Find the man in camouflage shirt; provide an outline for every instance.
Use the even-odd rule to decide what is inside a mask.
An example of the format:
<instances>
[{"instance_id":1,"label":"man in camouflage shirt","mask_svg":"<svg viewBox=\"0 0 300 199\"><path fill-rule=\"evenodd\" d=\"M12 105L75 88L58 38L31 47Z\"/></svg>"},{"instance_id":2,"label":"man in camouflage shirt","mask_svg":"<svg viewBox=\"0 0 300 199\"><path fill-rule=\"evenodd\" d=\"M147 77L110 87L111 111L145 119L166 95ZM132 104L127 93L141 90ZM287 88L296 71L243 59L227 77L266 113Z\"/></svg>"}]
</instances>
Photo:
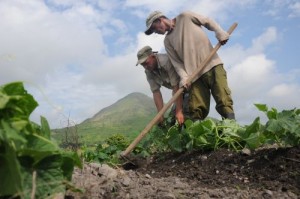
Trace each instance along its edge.
<instances>
[{"instance_id":1,"label":"man in camouflage shirt","mask_svg":"<svg viewBox=\"0 0 300 199\"><path fill-rule=\"evenodd\" d=\"M160 89L162 85L163 86L169 89L172 89L172 94L175 94L179 88L179 83L180 79L174 68L171 63L167 55L155 52L153 52L151 46L146 46L138 51L137 56L138 60L136 65L141 64L145 69L146 76L151 90L153 94L153 98L158 112L163 108L164 104ZM181 94L175 102L176 106L175 111L175 117L179 124L182 124L184 121L183 100L183 96ZM163 122L163 116L159 121L160 123ZM184 110L188 110L187 106Z\"/></svg>"}]
</instances>

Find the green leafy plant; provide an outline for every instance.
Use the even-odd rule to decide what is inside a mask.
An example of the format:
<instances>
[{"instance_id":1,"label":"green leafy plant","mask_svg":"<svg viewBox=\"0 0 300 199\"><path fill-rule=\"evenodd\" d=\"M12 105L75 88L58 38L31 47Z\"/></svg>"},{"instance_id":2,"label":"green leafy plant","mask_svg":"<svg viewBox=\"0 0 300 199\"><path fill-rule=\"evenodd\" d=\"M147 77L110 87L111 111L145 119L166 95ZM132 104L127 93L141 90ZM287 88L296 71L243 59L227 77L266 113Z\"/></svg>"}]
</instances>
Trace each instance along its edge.
<instances>
[{"instance_id":1,"label":"green leafy plant","mask_svg":"<svg viewBox=\"0 0 300 199\"><path fill-rule=\"evenodd\" d=\"M270 142L274 142L287 146L295 146L300 144L300 109L284 110L280 112L276 111L278 110L274 108L272 108L269 110L267 106L263 104L256 104L256 107L261 111L265 113L269 119L265 126L265 134L267 138Z\"/></svg>"},{"instance_id":2,"label":"green leafy plant","mask_svg":"<svg viewBox=\"0 0 300 199\"><path fill-rule=\"evenodd\" d=\"M295 146L300 144L300 110L298 109L278 111L277 109L273 108L269 110L267 106L263 104L254 104L260 111L264 112L269 119L265 125L261 124L259 116L254 120L252 124L243 126L239 125L236 121L226 119L221 121L215 120L209 118L202 121L193 122L190 120L185 121L184 128L176 124L168 129L158 128L153 128L151 132L148 140L144 143L144 147L149 149L148 153L168 151L182 152L189 150L216 150L220 148L227 148L238 152L244 148L255 149L266 144L276 144L284 146Z\"/></svg>"},{"instance_id":3,"label":"green leafy plant","mask_svg":"<svg viewBox=\"0 0 300 199\"><path fill-rule=\"evenodd\" d=\"M193 150L217 150L221 148L226 148L235 151L239 151L245 148L253 150L267 144L276 144L284 146L295 146L300 144L300 109L278 111L277 109L273 108L269 110L267 106L263 104L255 104L259 111L263 111L269 119L266 124L262 124L258 116L250 125L241 126L234 120L225 119L220 121L215 119L208 118L204 120L195 122L188 120L181 126L167 118L163 125L155 126L151 129L149 133L134 150L133 153L139 155L146 156L157 153L162 154L166 152L183 152ZM115 164L120 163L118 158L121 151L124 151L130 143L128 140L124 141L125 138L119 136L113 136L97 146L96 150L86 150L84 154L85 159L89 161L97 161L102 163Z\"/></svg>"},{"instance_id":4,"label":"green leafy plant","mask_svg":"<svg viewBox=\"0 0 300 199\"><path fill-rule=\"evenodd\" d=\"M120 163L119 156L120 153L125 150L128 145L129 145L129 141L127 138L120 134L116 134L104 140L104 141L97 145L95 150L92 150L88 148L87 147L83 149L82 157L83 157L85 161L89 162L94 161L101 163L106 163L112 166L116 165Z\"/></svg>"},{"instance_id":5,"label":"green leafy plant","mask_svg":"<svg viewBox=\"0 0 300 199\"><path fill-rule=\"evenodd\" d=\"M41 125L33 123L29 118L31 113L38 105L32 96L24 88L23 83L19 82L14 82L0 87L0 180L0 196L6 197L27 198L52 198L59 194L64 194L67 187L72 187L70 182L74 166L81 166L81 161L76 153L62 151L55 142L51 141L51 132L47 120L41 116Z\"/></svg>"}]
</instances>

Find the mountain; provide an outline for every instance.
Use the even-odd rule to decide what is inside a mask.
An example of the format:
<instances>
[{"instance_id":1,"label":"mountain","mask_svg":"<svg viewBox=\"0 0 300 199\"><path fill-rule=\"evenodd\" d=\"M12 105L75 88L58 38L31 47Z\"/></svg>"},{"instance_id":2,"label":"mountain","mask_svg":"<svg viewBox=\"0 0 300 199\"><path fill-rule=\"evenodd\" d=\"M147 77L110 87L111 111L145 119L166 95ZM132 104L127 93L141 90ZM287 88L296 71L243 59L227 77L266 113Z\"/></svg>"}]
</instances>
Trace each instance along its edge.
<instances>
[{"instance_id":1,"label":"mountain","mask_svg":"<svg viewBox=\"0 0 300 199\"><path fill-rule=\"evenodd\" d=\"M89 145L94 144L107 138L114 134L122 134L130 138L135 138L155 116L157 112L153 99L142 93L135 92L130 94L119 100L113 104L101 110L92 117L87 119L81 123L73 127L67 127L63 129L55 130L53 137L61 141L65 141L66 138L71 139L70 137L75 134L78 134L80 142Z\"/></svg>"},{"instance_id":2,"label":"mountain","mask_svg":"<svg viewBox=\"0 0 300 199\"><path fill-rule=\"evenodd\" d=\"M92 117L84 121L83 123L90 123L94 122L98 125L111 125L115 126L117 124L125 124L134 120L141 118L148 118L150 113L151 116L156 113L156 108L154 104L153 99L149 97L144 94L135 92L130 94L119 100L115 103L101 110Z\"/></svg>"}]
</instances>

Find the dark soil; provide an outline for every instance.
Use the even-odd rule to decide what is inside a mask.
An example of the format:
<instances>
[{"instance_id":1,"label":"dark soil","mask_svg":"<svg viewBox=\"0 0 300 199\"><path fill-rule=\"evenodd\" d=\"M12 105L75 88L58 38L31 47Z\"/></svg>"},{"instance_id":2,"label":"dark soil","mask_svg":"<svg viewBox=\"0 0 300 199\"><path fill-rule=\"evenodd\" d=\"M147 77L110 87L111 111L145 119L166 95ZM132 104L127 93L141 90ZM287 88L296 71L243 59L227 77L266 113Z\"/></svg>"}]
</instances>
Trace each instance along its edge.
<instances>
[{"instance_id":1,"label":"dark soil","mask_svg":"<svg viewBox=\"0 0 300 199\"><path fill-rule=\"evenodd\" d=\"M300 146L289 148L263 148L252 152L246 151L238 153L222 149L215 151L195 151L187 153L175 154L164 154L145 160L139 160L139 168L132 170L125 170L122 168L109 168L109 171L103 171L101 166L94 164L86 164L84 170L74 172L73 181L76 185L85 189L83 194L68 192L68 198L160 198L188 198L281 198L300 198Z\"/></svg>"}]
</instances>

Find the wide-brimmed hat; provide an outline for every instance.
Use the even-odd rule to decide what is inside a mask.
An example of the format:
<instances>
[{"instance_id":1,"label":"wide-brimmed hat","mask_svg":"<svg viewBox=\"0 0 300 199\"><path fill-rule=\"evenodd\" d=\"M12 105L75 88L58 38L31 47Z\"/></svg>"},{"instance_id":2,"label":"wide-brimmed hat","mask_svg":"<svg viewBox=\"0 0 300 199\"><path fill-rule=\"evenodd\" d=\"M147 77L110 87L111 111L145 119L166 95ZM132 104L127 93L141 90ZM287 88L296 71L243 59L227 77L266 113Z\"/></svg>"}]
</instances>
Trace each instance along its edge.
<instances>
[{"instance_id":1,"label":"wide-brimmed hat","mask_svg":"<svg viewBox=\"0 0 300 199\"><path fill-rule=\"evenodd\" d=\"M148 56L152 54L152 53L156 53L157 52L153 52L151 47L150 46L146 46L144 47L138 51L137 56L138 60L136 64L136 66L140 64L141 64L147 60Z\"/></svg>"},{"instance_id":2,"label":"wide-brimmed hat","mask_svg":"<svg viewBox=\"0 0 300 199\"><path fill-rule=\"evenodd\" d=\"M153 33L153 30L151 28L152 25L155 20L163 16L165 16L162 12L158 11L152 11L154 12L150 13L146 20L146 26L147 28L145 32L146 35L149 35Z\"/></svg>"}]
</instances>

